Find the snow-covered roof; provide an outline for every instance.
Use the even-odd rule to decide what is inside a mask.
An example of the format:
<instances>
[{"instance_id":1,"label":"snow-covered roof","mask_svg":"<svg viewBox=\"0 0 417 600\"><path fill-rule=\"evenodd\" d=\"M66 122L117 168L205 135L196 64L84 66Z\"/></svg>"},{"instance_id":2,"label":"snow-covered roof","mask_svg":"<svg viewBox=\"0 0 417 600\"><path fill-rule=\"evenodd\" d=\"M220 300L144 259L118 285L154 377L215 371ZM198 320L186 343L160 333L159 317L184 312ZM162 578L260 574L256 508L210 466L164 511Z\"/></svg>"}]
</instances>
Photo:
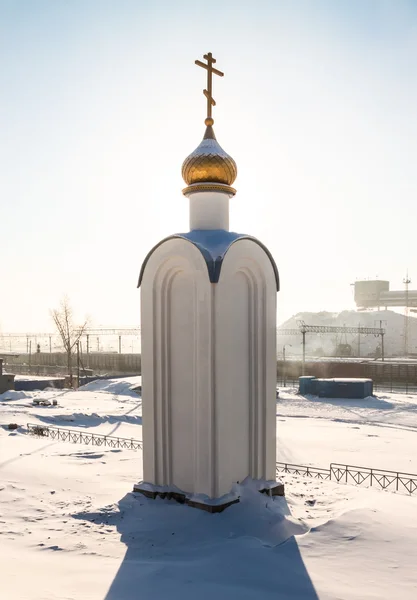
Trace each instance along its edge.
<instances>
[{"instance_id":1,"label":"snow-covered roof","mask_svg":"<svg viewBox=\"0 0 417 600\"><path fill-rule=\"evenodd\" d=\"M164 239L155 246L151 250L146 257L142 265L139 277L138 287L140 287L147 262L153 253L160 245L172 239L184 239L194 244L200 251L206 262L208 271L209 278L212 283L217 283L219 279L222 263L227 252L233 243L243 239L251 240L260 246L268 256L274 271L276 282L277 291L280 290L278 269L272 255L266 246L253 236L217 229L219 230L193 230L187 233L183 233L175 234Z\"/></svg>"}]
</instances>

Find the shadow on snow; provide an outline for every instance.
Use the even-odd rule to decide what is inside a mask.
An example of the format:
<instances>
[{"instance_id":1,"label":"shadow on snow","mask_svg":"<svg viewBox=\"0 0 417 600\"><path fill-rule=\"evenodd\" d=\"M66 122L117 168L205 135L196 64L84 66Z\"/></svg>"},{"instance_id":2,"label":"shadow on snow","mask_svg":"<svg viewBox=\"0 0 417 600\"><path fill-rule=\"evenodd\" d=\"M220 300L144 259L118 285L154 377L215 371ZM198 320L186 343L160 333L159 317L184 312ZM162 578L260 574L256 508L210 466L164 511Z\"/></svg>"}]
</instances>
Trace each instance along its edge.
<instances>
[{"instance_id":1,"label":"shadow on snow","mask_svg":"<svg viewBox=\"0 0 417 600\"><path fill-rule=\"evenodd\" d=\"M252 488L241 493L241 502L218 514L211 514L166 500L151 500L130 492L116 504L93 512L74 513L73 518L96 523L116 526L127 549L123 560L104 600L132 600L136 598L180 598L184 600L205 600L238 598L242 600L269 598L276 600L319 600L304 563L295 536L308 533L308 526L292 518L285 498L267 498Z\"/></svg>"}]
</instances>

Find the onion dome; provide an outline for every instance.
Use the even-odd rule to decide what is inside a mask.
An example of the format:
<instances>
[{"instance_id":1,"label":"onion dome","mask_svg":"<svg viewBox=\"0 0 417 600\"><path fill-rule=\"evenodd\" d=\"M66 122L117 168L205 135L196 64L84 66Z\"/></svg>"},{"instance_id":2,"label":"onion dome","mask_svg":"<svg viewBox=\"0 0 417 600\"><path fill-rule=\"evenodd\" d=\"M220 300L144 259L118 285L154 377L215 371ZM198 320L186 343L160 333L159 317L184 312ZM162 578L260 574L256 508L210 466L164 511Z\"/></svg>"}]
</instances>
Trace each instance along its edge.
<instances>
[{"instance_id":1,"label":"onion dome","mask_svg":"<svg viewBox=\"0 0 417 600\"><path fill-rule=\"evenodd\" d=\"M183 191L184 195L188 195L194 192L209 191L214 191L225 192L232 196L236 193L235 189L231 187L237 176L237 167L234 159L223 150L217 141L212 127L214 122L212 117L205 118L206 131L203 139L200 144L184 161L182 167L182 176L187 186Z\"/></svg>"}]
</instances>

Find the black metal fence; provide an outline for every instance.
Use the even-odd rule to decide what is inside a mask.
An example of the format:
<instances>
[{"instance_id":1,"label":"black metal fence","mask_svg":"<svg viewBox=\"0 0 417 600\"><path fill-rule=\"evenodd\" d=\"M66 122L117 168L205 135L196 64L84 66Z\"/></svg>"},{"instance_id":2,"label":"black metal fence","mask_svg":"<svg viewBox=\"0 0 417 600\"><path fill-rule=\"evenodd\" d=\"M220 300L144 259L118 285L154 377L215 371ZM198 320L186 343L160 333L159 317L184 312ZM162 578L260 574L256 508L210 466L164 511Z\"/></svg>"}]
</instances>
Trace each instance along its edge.
<instances>
[{"instance_id":1,"label":"black metal fence","mask_svg":"<svg viewBox=\"0 0 417 600\"><path fill-rule=\"evenodd\" d=\"M47 437L54 440L75 443L81 443L93 446L105 446L113 448L136 450L142 449L142 441L127 438L123 438L94 433L85 432L78 430L63 429L58 427L31 424L27 424L28 433L34 435L41 437Z\"/></svg>"},{"instance_id":2,"label":"black metal fence","mask_svg":"<svg viewBox=\"0 0 417 600\"><path fill-rule=\"evenodd\" d=\"M333 482L377 487L381 489L412 494L417 491L417 474L413 474L334 463L331 463L329 468L323 468L280 462L276 462L276 474L287 473L309 477L314 479L335 481ZM139 450L143 448L143 443L139 440L106 435L37 424L27 424L28 433L41 437L47 437L54 440L75 443L80 443L93 446L106 446L112 448L116 448L132 450Z\"/></svg>"},{"instance_id":3,"label":"black metal fence","mask_svg":"<svg viewBox=\"0 0 417 600\"><path fill-rule=\"evenodd\" d=\"M413 381L404 381L400 382L390 381L382 381L374 380L373 384L374 392L385 392L404 393L417 394L417 384Z\"/></svg>"},{"instance_id":4,"label":"black metal fence","mask_svg":"<svg viewBox=\"0 0 417 600\"><path fill-rule=\"evenodd\" d=\"M282 386L298 387L298 377L303 374L310 375L320 378L368 378L373 380L375 391L417 393L417 362L396 359L378 360L359 360L345 358L345 360L329 359L307 359L304 365L301 360L277 361L277 385Z\"/></svg>"},{"instance_id":5,"label":"black metal fence","mask_svg":"<svg viewBox=\"0 0 417 600\"><path fill-rule=\"evenodd\" d=\"M374 389L393 392L400 391L415 393L417 389L417 363L400 363L382 362L381 361L368 363L366 366L364 376L373 379L374 383Z\"/></svg>"},{"instance_id":6,"label":"black metal fence","mask_svg":"<svg viewBox=\"0 0 417 600\"><path fill-rule=\"evenodd\" d=\"M291 378L284 378L278 375L277 380L277 387L280 388L282 387L295 388L298 390L299 386L299 379Z\"/></svg>"},{"instance_id":7,"label":"black metal fence","mask_svg":"<svg viewBox=\"0 0 417 600\"><path fill-rule=\"evenodd\" d=\"M380 489L398 492L406 492L413 495L417 490L417 474L412 474L350 465L346 465L335 463L331 463L328 469L277 462L276 465L276 474L287 473L311 477L311 478L334 481L338 483L346 483L351 484L376 487Z\"/></svg>"},{"instance_id":8,"label":"black metal fence","mask_svg":"<svg viewBox=\"0 0 417 600\"><path fill-rule=\"evenodd\" d=\"M375 469L350 465L344 465L333 463L330 466L330 479L338 482L349 483L353 483L357 485L365 485L374 486L385 490L406 492L412 495L417 489L417 475L413 474L390 471L379 469Z\"/></svg>"},{"instance_id":9,"label":"black metal fence","mask_svg":"<svg viewBox=\"0 0 417 600\"><path fill-rule=\"evenodd\" d=\"M306 476L317 479L326 480L330 480L330 470L315 467L299 465L292 464L280 462L276 462L276 471L277 475L282 472L287 473L298 475Z\"/></svg>"}]
</instances>

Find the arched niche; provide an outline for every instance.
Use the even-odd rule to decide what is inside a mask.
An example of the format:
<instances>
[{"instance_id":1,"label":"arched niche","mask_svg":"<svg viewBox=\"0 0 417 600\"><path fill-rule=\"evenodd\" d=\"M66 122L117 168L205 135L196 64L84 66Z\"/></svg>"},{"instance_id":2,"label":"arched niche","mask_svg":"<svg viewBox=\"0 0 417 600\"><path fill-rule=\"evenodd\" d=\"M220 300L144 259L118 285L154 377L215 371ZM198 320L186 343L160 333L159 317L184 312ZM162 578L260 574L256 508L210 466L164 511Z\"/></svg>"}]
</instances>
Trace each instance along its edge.
<instances>
[{"instance_id":1,"label":"arched niche","mask_svg":"<svg viewBox=\"0 0 417 600\"><path fill-rule=\"evenodd\" d=\"M230 465L230 473L224 468L219 486L223 490L232 474L232 468L244 476L249 475L255 479L275 479L276 434L275 429L276 380L276 284L275 273L268 256L259 245L248 239L242 239L232 245L225 257L216 293L216 308L217 328L216 351L217 359L216 386L218 395L225 400L218 406L219 416L217 423L219 440L217 446L220 456L232 451L230 440L233 440L234 451L239 457L238 464Z\"/></svg>"},{"instance_id":2,"label":"arched niche","mask_svg":"<svg viewBox=\"0 0 417 600\"><path fill-rule=\"evenodd\" d=\"M209 378L211 296L212 292L207 275L207 267L199 250L190 242L179 239L173 239L158 247L149 259L143 276L141 301L142 355L143 430L144 452L144 479L158 485L173 485L188 492L194 492L202 462L207 462L206 455L201 461L200 456L207 453L199 450L201 425L208 416L207 394L203 385Z\"/></svg>"}]
</instances>

